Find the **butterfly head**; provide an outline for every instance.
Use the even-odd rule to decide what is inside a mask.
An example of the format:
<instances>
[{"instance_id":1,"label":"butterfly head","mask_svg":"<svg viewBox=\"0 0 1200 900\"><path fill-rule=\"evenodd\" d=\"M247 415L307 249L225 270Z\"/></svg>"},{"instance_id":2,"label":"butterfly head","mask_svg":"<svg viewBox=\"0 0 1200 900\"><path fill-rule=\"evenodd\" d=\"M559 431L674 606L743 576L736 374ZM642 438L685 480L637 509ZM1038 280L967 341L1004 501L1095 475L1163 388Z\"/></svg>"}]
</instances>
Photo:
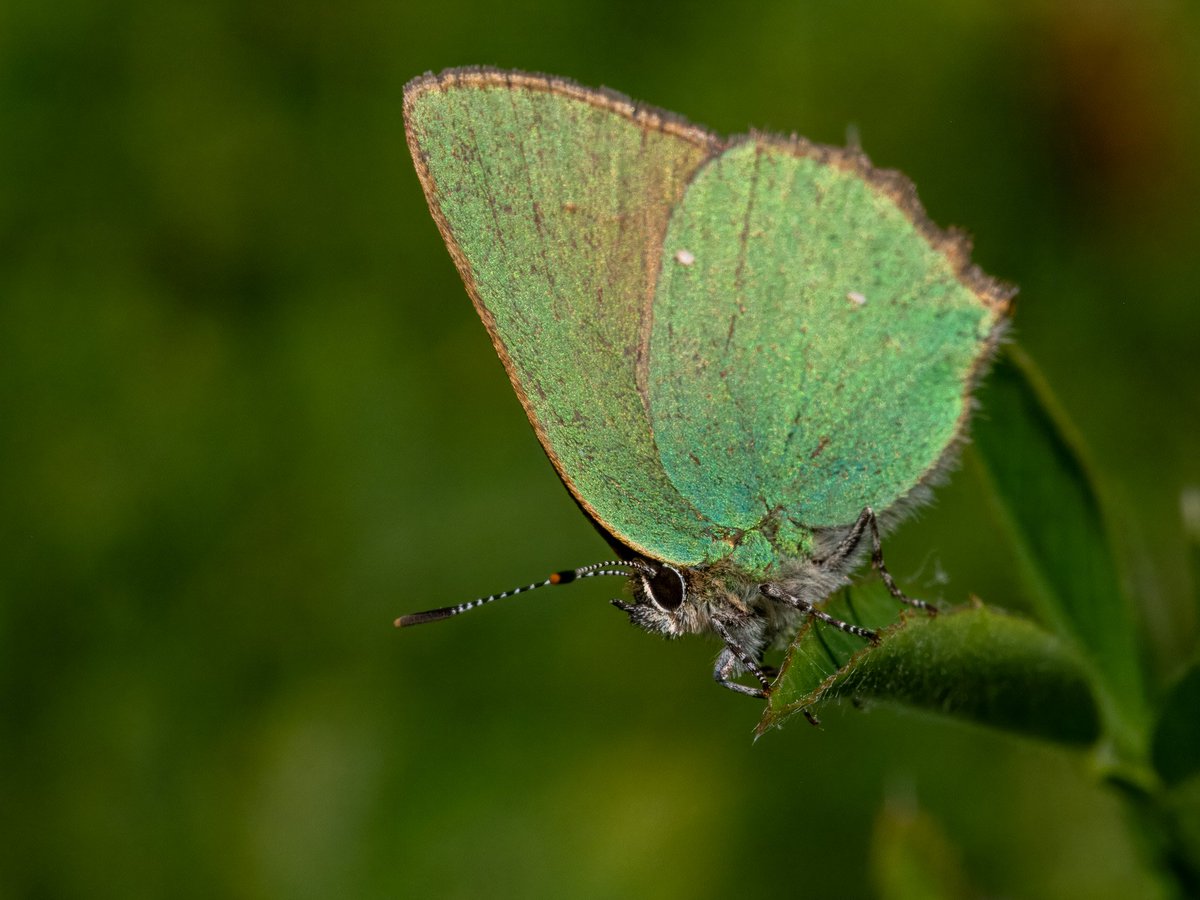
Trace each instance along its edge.
<instances>
[{"instance_id":1,"label":"butterfly head","mask_svg":"<svg viewBox=\"0 0 1200 900\"><path fill-rule=\"evenodd\" d=\"M690 630L687 626L689 603L689 584L685 572L668 563L638 563L630 577L631 590L634 602L628 603L621 600L612 600L613 605L628 614L632 623L650 632L673 637L681 635Z\"/></svg>"}]
</instances>

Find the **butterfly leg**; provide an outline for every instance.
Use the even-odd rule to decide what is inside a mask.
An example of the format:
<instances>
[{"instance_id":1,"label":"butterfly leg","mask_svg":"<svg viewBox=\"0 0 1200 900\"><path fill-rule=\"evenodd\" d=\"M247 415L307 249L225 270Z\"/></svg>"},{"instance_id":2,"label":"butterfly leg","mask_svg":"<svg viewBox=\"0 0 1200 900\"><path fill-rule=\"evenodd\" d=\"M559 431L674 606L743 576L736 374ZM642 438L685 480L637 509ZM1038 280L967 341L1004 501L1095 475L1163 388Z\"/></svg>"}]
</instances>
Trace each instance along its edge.
<instances>
[{"instance_id":1,"label":"butterfly leg","mask_svg":"<svg viewBox=\"0 0 1200 900\"><path fill-rule=\"evenodd\" d=\"M712 623L714 628L726 645L717 658L713 673L714 680L722 686L733 691L757 698L765 698L769 695L772 679L764 667L736 642L726 625L713 618ZM755 688L744 685L732 680L738 673L739 665L745 671L755 676L762 688Z\"/></svg>"},{"instance_id":2,"label":"butterfly leg","mask_svg":"<svg viewBox=\"0 0 1200 900\"><path fill-rule=\"evenodd\" d=\"M862 638L873 644L878 644L880 639L877 632L841 620L817 608L810 602L789 593L777 585L770 583L763 583L759 587L760 592L770 598L786 604L814 618L824 622L845 632Z\"/></svg>"},{"instance_id":3,"label":"butterfly leg","mask_svg":"<svg viewBox=\"0 0 1200 900\"><path fill-rule=\"evenodd\" d=\"M937 609L925 601L907 596L897 585L884 563L881 538L878 527L877 520L872 508L868 506L864 508L858 519L847 534L828 557L820 563L827 568L837 568L844 564L847 558L855 552L868 528L871 536L872 547L871 562L891 595L902 603L924 610L931 615L936 615Z\"/></svg>"}]
</instances>

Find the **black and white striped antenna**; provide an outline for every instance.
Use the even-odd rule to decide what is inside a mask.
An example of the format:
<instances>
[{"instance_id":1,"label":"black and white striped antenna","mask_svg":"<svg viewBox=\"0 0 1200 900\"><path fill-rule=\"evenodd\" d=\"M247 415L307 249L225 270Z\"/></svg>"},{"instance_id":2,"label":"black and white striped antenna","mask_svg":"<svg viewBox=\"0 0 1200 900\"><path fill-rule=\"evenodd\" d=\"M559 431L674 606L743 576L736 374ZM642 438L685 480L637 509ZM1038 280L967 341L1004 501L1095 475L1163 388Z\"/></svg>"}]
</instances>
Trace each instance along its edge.
<instances>
[{"instance_id":1,"label":"black and white striped antenna","mask_svg":"<svg viewBox=\"0 0 1200 900\"><path fill-rule=\"evenodd\" d=\"M492 602L544 587L567 584L581 578L603 576L631 576L630 569L653 575L654 569L640 560L611 560L553 573L542 582L534 583L452 606L401 616L393 622L398 629L450 618Z\"/></svg>"}]
</instances>

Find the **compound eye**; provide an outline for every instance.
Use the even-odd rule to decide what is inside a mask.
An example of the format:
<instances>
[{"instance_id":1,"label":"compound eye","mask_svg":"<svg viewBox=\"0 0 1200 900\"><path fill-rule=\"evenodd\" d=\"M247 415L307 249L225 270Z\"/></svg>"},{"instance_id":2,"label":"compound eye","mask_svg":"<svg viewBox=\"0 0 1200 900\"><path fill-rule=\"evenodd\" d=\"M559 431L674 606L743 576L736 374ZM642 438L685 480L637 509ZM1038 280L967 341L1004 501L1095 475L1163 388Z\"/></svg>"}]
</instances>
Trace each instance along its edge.
<instances>
[{"instance_id":1,"label":"compound eye","mask_svg":"<svg viewBox=\"0 0 1200 900\"><path fill-rule=\"evenodd\" d=\"M678 609L686 597L686 585L680 571L670 565L662 564L653 576L642 575L641 579L646 597L657 607L665 612L672 612Z\"/></svg>"}]
</instances>

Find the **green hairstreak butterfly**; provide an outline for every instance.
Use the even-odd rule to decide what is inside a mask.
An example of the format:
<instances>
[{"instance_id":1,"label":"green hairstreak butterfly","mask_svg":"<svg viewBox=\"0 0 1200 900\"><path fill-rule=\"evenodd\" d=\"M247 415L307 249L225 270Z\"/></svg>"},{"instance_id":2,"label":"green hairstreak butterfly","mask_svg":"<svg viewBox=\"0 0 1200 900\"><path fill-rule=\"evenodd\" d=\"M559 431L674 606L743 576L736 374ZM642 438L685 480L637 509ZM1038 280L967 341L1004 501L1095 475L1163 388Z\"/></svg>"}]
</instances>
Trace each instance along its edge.
<instances>
[{"instance_id":1,"label":"green hairstreak butterfly","mask_svg":"<svg viewBox=\"0 0 1200 900\"><path fill-rule=\"evenodd\" d=\"M904 176L877 168L859 151L757 133L726 139L616 93L585 88L561 78L485 69L459 69L415 79L404 92L407 140L434 219L547 455L578 504L614 547L619 559L552 575L540 584L398 619L400 627L442 619L524 590L603 574L628 577L633 602L613 601L636 625L666 636L713 633L724 643L713 676L725 687L761 698L771 690L763 653L788 639L804 616L814 616L872 641L876 633L829 617L817 606L868 557L896 598L924 607L901 592L884 568L878 535L924 499L962 440L973 389L1003 331L1013 292L970 264L967 238L931 224ZM759 682L753 687L734 680L748 673Z\"/></svg>"}]
</instances>

